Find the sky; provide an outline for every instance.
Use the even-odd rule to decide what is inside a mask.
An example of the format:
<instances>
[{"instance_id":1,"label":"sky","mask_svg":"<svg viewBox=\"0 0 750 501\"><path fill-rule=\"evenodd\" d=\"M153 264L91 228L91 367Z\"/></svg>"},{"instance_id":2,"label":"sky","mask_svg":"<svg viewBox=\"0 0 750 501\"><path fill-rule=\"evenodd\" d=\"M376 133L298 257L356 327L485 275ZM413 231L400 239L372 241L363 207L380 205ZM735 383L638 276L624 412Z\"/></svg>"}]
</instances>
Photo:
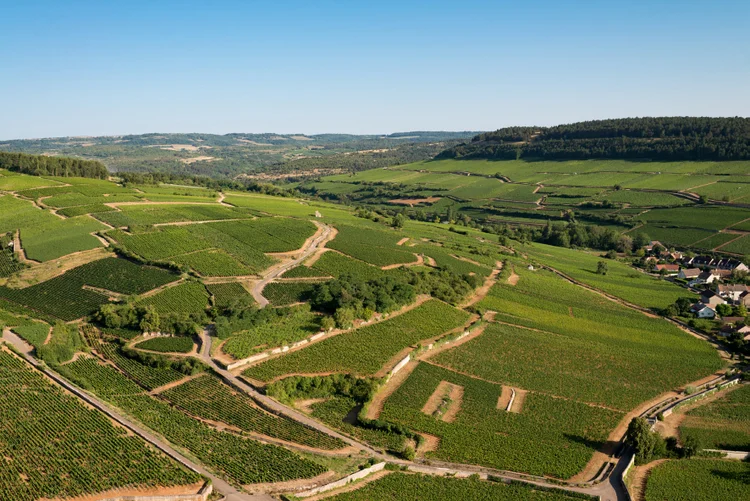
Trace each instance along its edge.
<instances>
[{"instance_id":1,"label":"sky","mask_svg":"<svg viewBox=\"0 0 750 501\"><path fill-rule=\"evenodd\" d=\"M137 1L25 1L0 3L0 139L163 132L348 133L372 134L416 130L492 130L509 125L548 125L603 118L670 115L750 116L750 4L747 0L553 1L330 1Z\"/></svg>"}]
</instances>

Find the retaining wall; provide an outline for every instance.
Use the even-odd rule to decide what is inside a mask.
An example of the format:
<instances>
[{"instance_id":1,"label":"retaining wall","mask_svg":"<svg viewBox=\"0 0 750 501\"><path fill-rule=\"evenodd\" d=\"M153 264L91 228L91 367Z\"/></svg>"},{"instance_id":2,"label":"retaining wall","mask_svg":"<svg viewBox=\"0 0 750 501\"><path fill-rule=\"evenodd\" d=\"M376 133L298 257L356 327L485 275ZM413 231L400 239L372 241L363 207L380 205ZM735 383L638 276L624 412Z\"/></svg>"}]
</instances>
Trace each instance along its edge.
<instances>
[{"instance_id":1,"label":"retaining wall","mask_svg":"<svg viewBox=\"0 0 750 501\"><path fill-rule=\"evenodd\" d=\"M212 484L206 483L197 494L162 495L130 496L132 495L109 497L99 501L206 501L213 490Z\"/></svg>"},{"instance_id":2,"label":"retaining wall","mask_svg":"<svg viewBox=\"0 0 750 501\"><path fill-rule=\"evenodd\" d=\"M385 468L386 462L381 462L352 474L339 480L313 489L295 494L295 496L303 498L308 497L342 487L352 482L363 478L371 474L382 470Z\"/></svg>"}]
</instances>

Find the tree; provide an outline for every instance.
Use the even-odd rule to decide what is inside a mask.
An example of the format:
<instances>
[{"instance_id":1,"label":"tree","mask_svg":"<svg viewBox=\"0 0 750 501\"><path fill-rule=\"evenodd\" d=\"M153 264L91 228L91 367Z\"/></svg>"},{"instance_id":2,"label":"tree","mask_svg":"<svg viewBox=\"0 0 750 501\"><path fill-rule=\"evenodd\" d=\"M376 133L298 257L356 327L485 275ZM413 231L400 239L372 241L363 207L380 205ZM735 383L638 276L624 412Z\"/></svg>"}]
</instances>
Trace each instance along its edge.
<instances>
[{"instance_id":1,"label":"tree","mask_svg":"<svg viewBox=\"0 0 750 501\"><path fill-rule=\"evenodd\" d=\"M723 317L727 316L731 316L732 312L732 306L731 306L727 304L720 304L716 306L716 311L719 315Z\"/></svg>"},{"instance_id":2,"label":"tree","mask_svg":"<svg viewBox=\"0 0 750 501\"><path fill-rule=\"evenodd\" d=\"M337 326L342 329L347 329L352 327L355 319L355 313L353 309L345 307L336 310L334 314L334 318Z\"/></svg>"},{"instance_id":3,"label":"tree","mask_svg":"<svg viewBox=\"0 0 750 501\"><path fill-rule=\"evenodd\" d=\"M393 217L391 225L394 228L399 229L403 228L405 219L403 215L403 214L400 213Z\"/></svg>"},{"instance_id":4,"label":"tree","mask_svg":"<svg viewBox=\"0 0 750 501\"><path fill-rule=\"evenodd\" d=\"M688 435L683 442L682 452L682 456L688 459L696 455L702 448L700 441L696 436Z\"/></svg>"},{"instance_id":5,"label":"tree","mask_svg":"<svg viewBox=\"0 0 750 501\"><path fill-rule=\"evenodd\" d=\"M645 247L650 242L650 238L646 233L640 232L634 236L633 241L633 248L638 249Z\"/></svg>"},{"instance_id":6,"label":"tree","mask_svg":"<svg viewBox=\"0 0 750 501\"><path fill-rule=\"evenodd\" d=\"M144 308L139 325L142 332L158 332L160 327L160 321L158 313L153 305L149 305Z\"/></svg>"},{"instance_id":7,"label":"tree","mask_svg":"<svg viewBox=\"0 0 750 501\"><path fill-rule=\"evenodd\" d=\"M599 261L597 265L597 269L596 273L602 275L606 275L608 271L608 264L604 261Z\"/></svg>"},{"instance_id":8,"label":"tree","mask_svg":"<svg viewBox=\"0 0 750 501\"><path fill-rule=\"evenodd\" d=\"M635 417L630 421L625 438L625 443L634 448L636 461L639 464L647 463L659 455L663 455L666 451L666 447L664 441L658 434L651 431L651 426L645 418L641 417Z\"/></svg>"},{"instance_id":9,"label":"tree","mask_svg":"<svg viewBox=\"0 0 750 501\"><path fill-rule=\"evenodd\" d=\"M321 329L325 331L329 331L333 329L336 325L336 322L333 317L327 316L325 316L321 321Z\"/></svg>"}]
</instances>

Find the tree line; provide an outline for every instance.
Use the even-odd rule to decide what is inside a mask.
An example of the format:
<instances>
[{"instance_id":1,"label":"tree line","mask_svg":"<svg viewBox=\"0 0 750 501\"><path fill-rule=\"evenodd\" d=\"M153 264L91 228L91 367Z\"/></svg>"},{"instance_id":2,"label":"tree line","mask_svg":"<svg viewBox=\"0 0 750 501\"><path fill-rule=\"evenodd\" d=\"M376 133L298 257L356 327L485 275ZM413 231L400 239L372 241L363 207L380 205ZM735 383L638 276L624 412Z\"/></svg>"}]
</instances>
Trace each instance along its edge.
<instances>
[{"instance_id":1,"label":"tree line","mask_svg":"<svg viewBox=\"0 0 750 501\"><path fill-rule=\"evenodd\" d=\"M468 143L463 143L440 153L436 158L481 158L503 160L522 158L556 160L599 158L626 159L645 159L665 161L704 160L737 160L750 159L750 119L737 117L727 118L692 117L650 117L592 121L548 127L511 127L477 135Z\"/></svg>"},{"instance_id":2,"label":"tree line","mask_svg":"<svg viewBox=\"0 0 750 501\"><path fill-rule=\"evenodd\" d=\"M40 176L75 177L81 177L107 179L108 172L105 166L99 161L68 157L56 156L34 155L22 153L4 152L0 151L0 168L31 175Z\"/></svg>"}]
</instances>

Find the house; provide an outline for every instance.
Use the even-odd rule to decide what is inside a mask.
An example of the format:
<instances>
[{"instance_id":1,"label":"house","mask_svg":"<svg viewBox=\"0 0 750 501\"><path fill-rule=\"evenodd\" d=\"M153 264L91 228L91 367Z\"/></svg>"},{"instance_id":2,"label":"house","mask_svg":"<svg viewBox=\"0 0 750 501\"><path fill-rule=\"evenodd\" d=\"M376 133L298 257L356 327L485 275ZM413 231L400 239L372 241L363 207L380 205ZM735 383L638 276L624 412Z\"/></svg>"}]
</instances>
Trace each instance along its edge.
<instances>
[{"instance_id":1,"label":"house","mask_svg":"<svg viewBox=\"0 0 750 501\"><path fill-rule=\"evenodd\" d=\"M714 292L709 290L701 292L700 302L705 305L711 306L713 308L720 304L724 304L727 302L723 298Z\"/></svg>"},{"instance_id":2,"label":"house","mask_svg":"<svg viewBox=\"0 0 750 501\"><path fill-rule=\"evenodd\" d=\"M650 241L645 247L645 251L648 252L653 252L655 248L657 249L659 248L666 249L666 248L661 242L657 241L653 240L655 241Z\"/></svg>"},{"instance_id":3,"label":"house","mask_svg":"<svg viewBox=\"0 0 750 501\"><path fill-rule=\"evenodd\" d=\"M717 269L733 271L750 271L749 267L737 259L725 258L718 261L714 263L713 267Z\"/></svg>"},{"instance_id":4,"label":"house","mask_svg":"<svg viewBox=\"0 0 750 501\"><path fill-rule=\"evenodd\" d=\"M745 321L745 317L736 317L730 316L728 317L722 317L721 321L723 325L728 325L733 326L739 322L743 322Z\"/></svg>"},{"instance_id":5,"label":"house","mask_svg":"<svg viewBox=\"0 0 750 501\"><path fill-rule=\"evenodd\" d=\"M696 278L689 282L688 286L694 287L698 285L710 284L719 279L719 276L711 272L701 272L701 274Z\"/></svg>"},{"instance_id":6,"label":"house","mask_svg":"<svg viewBox=\"0 0 750 501\"><path fill-rule=\"evenodd\" d=\"M745 306L746 308L750 308L750 292L747 292L740 294L740 297L738 303Z\"/></svg>"},{"instance_id":7,"label":"house","mask_svg":"<svg viewBox=\"0 0 750 501\"><path fill-rule=\"evenodd\" d=\"M733 272L731 270L719 269L715 269L711 272L715 275L720 279L727 279L731 278Z\"/></svg>"},{"instance_id":8,"label":"house","mask_svg":"<svg viewBox=\"0 0 750 501\"><path fill-rule=\"evenodd\" d=\"M701 270L697 268L689 268L680 270L677 276L678 278L683 279L689 280L696 279L701 274Z\"/></svg>"},{"instance_id":9,"label":"house","mask_svg":"<svg viewBox=\"0 0 750 501\"><path fill-rule=\"evenodd\" d=\"M741 284L720 284L718 287L718 294L723 298L729 300L733 302L738 302L742 294L750 291L747 285Z\"/></svg>"},{"instance_id":10,"label":"house","mask_svg":"<svg viewBox=\"0 0 750 501\"><path fill-rule=\"evenodd\" d=\"M692 267L703 268L710 268L715 263L715 259L708 256L695 256L686 263L688 265Z\"/></svg>"},{"instance_id":11,"label":"house","mask_svg":"<svg viewBox=\"0 0 750 501\"><path fill-rule=\"evenodd\" d=\"M744 326L736 327L729 325L725 325L720 329L719 334L725 337L728 337L736 333L743 337L744 340L750 340L750 326L742 325Z\"/></svg>"},{"instance_id":12,"label":"house","mask_svg":"<svg viewBox=\"0 0 750 501\"><path fill-rule=\"evenodd\" d=\"M691 306L691 312L696 314L698 318L715 318L716 314L714 308L707 304L697 303Z\"/></svg>"},{"instance_id":13,"label":"house","mask_svg":"<svg viewBox=\"0 0 750 501\"><path fill-rule=\"evenodd\" d=\"M670 252L670 251L665 250L661 252L660 251L659 256L661 259L677 261L681 260L683 257L683 253L678 251L674 251Z\"/></svg>"},{"instance_id":14,"label":"house","mask_svg":"<svg viewBox=\"0 0 750 501\"><path fill-rule=\"evenodd\" d=\"M666 274L673 275L678 274L680 267L676 264L658 264L655 266L655 270L658 274L662 272L662 269Z\"/></svg>"}]
</instances>

